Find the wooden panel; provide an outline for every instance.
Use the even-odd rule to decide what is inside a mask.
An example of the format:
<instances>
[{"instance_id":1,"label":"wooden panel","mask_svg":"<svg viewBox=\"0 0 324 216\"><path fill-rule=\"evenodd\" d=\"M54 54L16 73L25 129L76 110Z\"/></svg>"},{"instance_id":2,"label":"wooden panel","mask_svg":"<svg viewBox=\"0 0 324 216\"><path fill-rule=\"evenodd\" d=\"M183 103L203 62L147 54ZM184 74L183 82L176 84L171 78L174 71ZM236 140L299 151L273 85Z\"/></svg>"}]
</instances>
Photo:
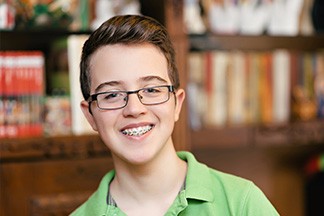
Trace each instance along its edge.
<instances>
[{"instance_id":1,"label":"wooden panel","mask_svg":"<svg viewBox=\"0 0 324 216\"><path fill-rule=\"evenodd\" d=\"M52 196L54 202L60 203L60 200L54 200L56 199L60 199L60 194L65 193L79 193L93 191L96 189L103 175L111 169L113 165L110 157L98 157L100 158L69 160L58 160L34 162L9 163L1 164L0 169L1 176L0 181L0 189L1 193L0 202L1 215L17 215L21 216L28 215L32 210L32 201L35 202L35 197L41 200L39 197L45 197ZM61 207L65 209L64 205L60 207L58 204L57 209L58 213Z\"/></svg>"},{"instance_id":2,"label":"wooden panel","mask_svg":"<svg viewBox=\"0 0 324 216\"><path fill-rule=\"evenodd\" d=\"M27 29L25 30L20 30L8 31L0 30L0 50L41 50L47 53L53 40L66 37L72 34L90 34L90 31L71 32L66 30L49 29L45 30L37 29Z\"/></svg>"},{"instance_id":3,"label":"wooden panel","mask_svg":"<svg viewBox=\"0 0 324 216\"><path fill-rule=\"evenodd\" d=\"M72 136L50 137L45 137L14 139L2 139L0 143L0 153L1 157L0 160L5 162L10 161L19 160L19 161L48 159L55 158L84 158L93 156L98 155L108 155L109 151L102 141L98 135L88 135L76 136L70 135Z\"/></svg>"},{"instance_id":4,"label":"wooden panel","mask_svg":"<svg viewBox=\"0 0 324 216\"><path fill-rule=\"evenodd\" d=\"M233 35L220 35L209 34L205 35L190 35L190 45L191 49L196 50L212 50L216 49L227 50L235 49L244 50L255 50L266 51L278 48L288 49L295 50L316 50L320 49L324 47L324 35L308 36L297 36L293 37L283 36L255 36Z\"/></svg>"},{"instance_id":5,"label":"wooden panel","mask_svg":"<svg viewBox=\"0 0 324 216\"><path fill-rule=\"evenodd\" d=\"M209 128L205 128L196 131L192 131L191 135L192 149L208 149L228 147L257 146L271 146L292 147L300 145L310 145L315 144L324 146L324 124L322 120L313 120L315 121L299 122L280 124L274 124L240 127Z\"/></svg>"},{"instance_id":6,"label":"wooden panel","mask_svg":"<svg viewBox=\"0 0 324 216\"><path fill-rule=\"evenodd\" d=\"M185 28L183 16L183 0L165 0L165 5L166 3L165 10L165 24L169 32L172 37L177 36L183 37L183 39L187 38L184 31Z\"/></svg>"},{"instance_id":7,"label":"wooden panel","mask_svg":"<svg viewBox=\"0 0 324 216\"><path fill-rule=\"evenodd\" d=\"M31 207L30 215L35 216L65 216L67 215L77 208L80 204L81 203L85 202L90 195L91 195L93 191L89 191L87 192L65 193L59 194L39 196L36 196L32 198L30 203Z\"/></svg>"},{"instance_id":8,"label":"wooden panel","mask_svg":"<svg viewBox=\"0 0 324 216\"><path fill-rule=\"evenodd\" d=\"M178 122L176 122L175 128L173 134L173 139L176 150L188 150L190 147L190 143L188 131L189 131L188 117L187 119L188 114L187 99L185 99L182 108L180 115L180 118ZM186 89L186 81L187 79L185 71L186 71L186 65L187 41L185 37L176 37L176 36L172 38L174 45L176 53L176 59L177 67L179 72L180 80L180 87L184 89Z\"/></svg>"},{"instance_id":9,"label":"wooden panel","mask_svg":"<svg viewBox=\"0 0 324 216\"><path fill-rule=\"evenodd\" d=\"M320 145L324 145L324 122L321 120L315 120L317 121L296 122L288 124L278 125L268 125L260 126L256 127L255 132L255 138L254 138L256 145L268 146L271 145L286 146L286 145L290 146L299 145L307 145L315 143Z\"/></svg>"},{"instance_id":10,"label":"wooden panel","mask_svg":"<svg viewBox=\"0 0 324 216\"><path fill-rule=\"evenodd\" d=\"M191 135L192 149L202 149L223 148L241 147L244 146L253 145L252 138L253 133L253 129L248 127L228 127L224 128L213 128L205 129L197 131L192 131Z\"/></svg>"}]
</instances>

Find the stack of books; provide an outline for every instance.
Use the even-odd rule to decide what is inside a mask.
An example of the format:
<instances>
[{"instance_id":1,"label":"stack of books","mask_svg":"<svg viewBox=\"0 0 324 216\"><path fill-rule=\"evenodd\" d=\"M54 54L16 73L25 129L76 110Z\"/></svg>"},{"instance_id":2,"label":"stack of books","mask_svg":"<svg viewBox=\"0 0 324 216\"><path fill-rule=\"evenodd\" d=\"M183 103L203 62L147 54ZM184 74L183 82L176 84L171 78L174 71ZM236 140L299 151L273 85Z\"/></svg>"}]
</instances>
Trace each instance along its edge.
<instances>
[{"instance_id":1,"label":"stack of books","mask_svg":"<svg viewBox=\"0 0 324 216\"><path fill-rule=\"evenodd\" d=\"M42 52L38 51L4 51L0 53L0 132L0 137L3 138L35 136L42 135L43 131L42 120L43 100L44 92L44 57Z\"/></svg>"}]
</instances>

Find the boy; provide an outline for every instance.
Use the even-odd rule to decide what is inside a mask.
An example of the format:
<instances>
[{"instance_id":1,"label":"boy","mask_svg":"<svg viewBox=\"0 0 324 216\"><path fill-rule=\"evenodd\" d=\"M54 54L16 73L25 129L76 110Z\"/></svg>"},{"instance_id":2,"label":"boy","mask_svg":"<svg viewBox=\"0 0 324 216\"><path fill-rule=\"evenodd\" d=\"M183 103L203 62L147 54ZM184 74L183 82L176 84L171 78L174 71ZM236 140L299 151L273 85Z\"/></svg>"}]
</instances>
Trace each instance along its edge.
<instances>
[{"instance_id":1,"label":"boy","mask_svg":"<svg viewBox=\"0 0 324 216\"><path fill-rule=\"evenodd\" d=\"M164 27L152 18L134 15L127 15L114 17L102 24L90 37L84 44L80 67L81 71L80 79L82 92L85 100L80 103L83 112L93 129L99 133L103 141L111 151L114 166L114 170L106 174L95 193L85 203L72 213L72 215L192 215L236 215L240 216L249 215L279 215L264 195L252 182L214 170L196 161L193 155L188 152L176 152L171 136L175 123L178 119L182 104L185 98L185 92L180 86L178 73L175 63L175 53L169 37Z\"/></svg>"}]
</instances>

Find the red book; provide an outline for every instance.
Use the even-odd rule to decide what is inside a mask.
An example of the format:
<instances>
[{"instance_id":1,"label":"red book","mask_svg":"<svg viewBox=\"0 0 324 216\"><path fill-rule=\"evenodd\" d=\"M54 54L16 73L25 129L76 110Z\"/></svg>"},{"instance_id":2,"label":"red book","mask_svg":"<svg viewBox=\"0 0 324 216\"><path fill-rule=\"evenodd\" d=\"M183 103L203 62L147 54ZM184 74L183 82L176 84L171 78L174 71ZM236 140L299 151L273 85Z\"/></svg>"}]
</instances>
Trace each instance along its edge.
<instances>
[{"instance_id":1,"label":"red book","mask_svg":"<svg viewBox=\"0 0 324 216\"><path fill-rule=\"evenodd\" d=\"M29 53L27 52L20 52L19 55L17 65L18 63L19 73L19 81L18 81L20 86L19 91L19 99L21 108L20 111L19 123L18 127L19 137L25 137L29 136L30 132L30 118L29 120L30 112L30 104L29 100L28 83L28 73L27 75L29 61L28 57Z\"/></svg>"},{"instance_id":2,"label":"red book","mask_svg":"<svg viewBox=\"0 0 324 216\"><path fill-rule=\"evenodd\" d=\"M6 52L5 55L4 61L5 83L5 97L4 101L5 115L5 131L6 137L16 137L18 133L17 128L17 102L15 86L17 85L16 80L16 68L15 64L16 58L16 53L14 52Z\"/></svg>"},{"instance_id":3,"label":"red book","mask_svg":"<svg viewBox=\"0 0 324 216\"><path fill-rule=\"evenodd\" d=\"M43 134L42 113L43 105L42 100L43 102L44 76L44 58L42 53L38 51L35 51L29 55L32 63L31 67L32 79L32 87L31 92L33 112L32 124L32 128L31 135L34 136L39 136Z\"/></svg>"},{"instance_id":4,"label":"red book","mask_svg":"<svg viewBox=\"0 0 324 216\"><path fill-rule=\"evenodd\" d=\"M0 50L0 139L5 137L5 116L4 99L5 89L5 85L4 78L5 80L4 65L4 56L5 58L4 52L1 52Z\"/></svg>"}]
</instances>

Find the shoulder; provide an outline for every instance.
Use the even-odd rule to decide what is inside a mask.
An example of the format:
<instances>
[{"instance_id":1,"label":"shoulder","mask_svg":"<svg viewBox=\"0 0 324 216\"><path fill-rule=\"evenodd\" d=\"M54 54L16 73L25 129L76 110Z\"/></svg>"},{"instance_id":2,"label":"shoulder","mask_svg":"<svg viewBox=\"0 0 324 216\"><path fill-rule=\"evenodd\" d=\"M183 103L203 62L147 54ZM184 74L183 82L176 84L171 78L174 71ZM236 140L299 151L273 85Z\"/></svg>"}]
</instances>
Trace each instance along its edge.
<instances>
[{"instance_id":1,"label":"shoulder","mask_svg":"<svg viewBox=\"0 0 324 216\"><path fill-rule=\"evenodd\" d=\"M178 156L182 159L186 161L188 165L187 176L186 182L191 184L199 186L203 185L209 189L214 188L222 189L226 189L226 191L232 191L238 193L242 190L246 189L254 185L251 181L234 175L219 171L210 167L203 163L197 161L193 154L189 152L178 152Z\"/></svg>"},{"instance_id":2,"label":"shoulder","mask_svg":"<svg viewBox=\"0 0 324 216\"><path fill-rule=\"evenodd\" d=\"M188 166L186 182L186 186L187 198L192 198L207 202L210 207L220 212L229 213L236 215L278 215L270 202L262 191L250 180L237 176L219 171L197 161L191 153L185 152L181 152L177 154L182 159L187 161ZM269 214L269 212L273 212L273 214Z\"/></svg>"},{"instance_id":3,"label":"shoulder","mask_svg":"<svg viewBox=\"0 0 324 216\"><path fill-rule=\"evenodd\" d=\"M212 190L214 191L215 199L223 200L224 204L230 208L232 212L236 212L235 216L236 215L279 215L274 207L266 196L259 187L255 185L252 181L231 174L225 173L208 167L210 174L211 182L213 182Z\"/></svg>"},{"instance_id":4,"label":"shoulder","mask_svg":"<svg viewBox=\"0 0 324 216\"><path fill-rule=\"evenodd\" d=\"M256 187L253 182L247 179L238 176L223 172L217 170L212 168L208 167L209 173L211 175L209 175L215 185L213 186L216 186L224 192L237 193L235 194L245 193L250 190L255 188Z\"/></svg>"}]
</instances>

